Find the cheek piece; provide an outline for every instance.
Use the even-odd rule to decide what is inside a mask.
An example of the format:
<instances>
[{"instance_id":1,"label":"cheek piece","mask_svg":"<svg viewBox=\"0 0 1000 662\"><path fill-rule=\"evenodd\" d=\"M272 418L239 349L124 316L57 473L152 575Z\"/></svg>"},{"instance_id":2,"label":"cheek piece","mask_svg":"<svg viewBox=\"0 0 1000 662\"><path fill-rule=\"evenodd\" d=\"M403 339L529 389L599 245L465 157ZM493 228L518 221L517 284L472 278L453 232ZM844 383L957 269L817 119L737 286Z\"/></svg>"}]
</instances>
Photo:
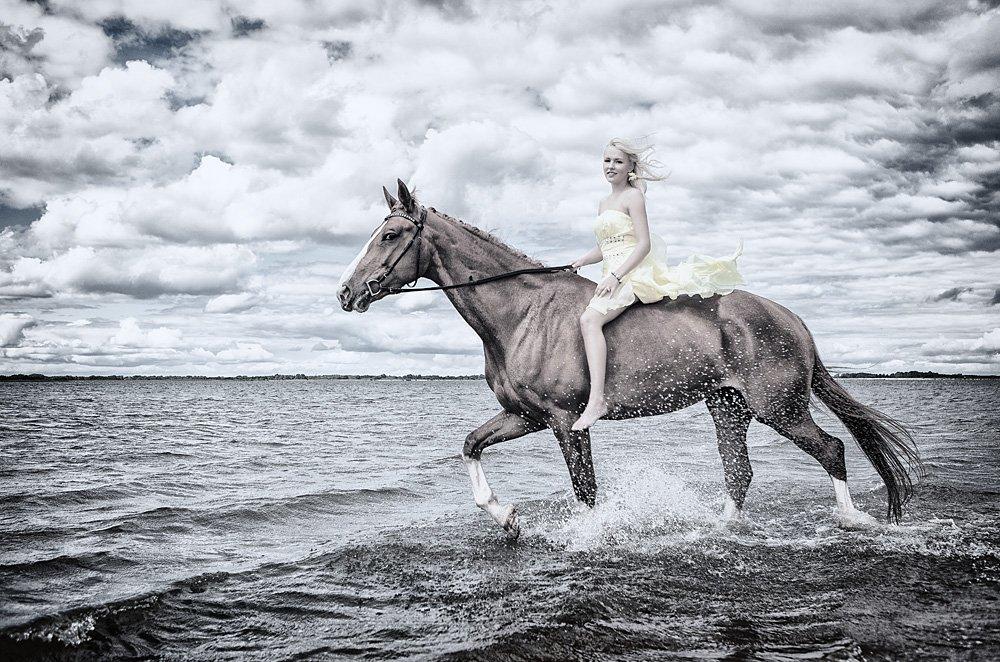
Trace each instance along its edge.
<instances>
[{"instance_id":1,"label":"cheek piece","mask_svg":"<svg viewBox=\"0 0 1000 662\"><path fill-rule=\"evenodd\" d=\"M397 265L419 238L424 227L427 215L427 209L422 206L419 220L404 211L393 211L383 219L383 224L393 217L402 217L415 224L416 230L403 250L380 276L366 281L366 287L370 296L374 297L383 290L382 283L394 270ZM417 259L417 267L414 280L407 285L414 287L420 276L420 253L418 244L416 251ZM392 290L387 290L392 294Z\"/></svg>"}]
</instances>

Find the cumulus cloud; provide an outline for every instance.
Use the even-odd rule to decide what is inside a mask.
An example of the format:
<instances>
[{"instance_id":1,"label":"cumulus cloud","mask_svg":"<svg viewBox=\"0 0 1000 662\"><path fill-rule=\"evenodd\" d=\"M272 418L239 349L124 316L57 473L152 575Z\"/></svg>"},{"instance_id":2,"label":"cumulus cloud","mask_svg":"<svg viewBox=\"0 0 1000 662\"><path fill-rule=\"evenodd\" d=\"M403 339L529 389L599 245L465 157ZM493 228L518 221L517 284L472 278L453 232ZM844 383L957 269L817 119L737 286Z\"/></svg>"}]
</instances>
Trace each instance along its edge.
<instances>
[{"instance_id":1,"label":"cumulus cloud","mask_svg":"<svg viewBox=\"0 0 1000 662\"><path fill-rule=\"evenodd\" d=\"M258 343L252 343L238 342L235 347L224 349L212 354L211 352L201 351L195 353L196 356L200 356L222 362L238 363L267 361L274 355Z\"/></svg>"},{"instance_id":2,"label":"cumulus cloud","mask_svg":"<svg viewBox=\"0 0 1000 662\"><path fill-rule=\"evenodd\" d=\"M1000 327L997 327L975 338L948 338L940 336L921 345L921 354L950 362L959 362L964 363L973 358L980 357L994 364L1000 364Z\"/></svg>"},{"instance_id":3,"label":"cumulus cloud","mask_svg":"<svg viewBox=\"0 0 1000 662\"><path fill-rule=\"evenodd\" d=\"M479 341L439 294L411 295L381 302L365 317L342 317L334 297L337 277L386 211L379 189L400 177L417 186L420 200L479 225L549 264L569 261L593 245L592 222L602 194L599 154L608 137L650 135L671 177L648 188L651 227L667 237L672 262L691 252L727 252L742 237L748 288L793 308L809 322L831 364L929 367L937 360L979 373L995 369L988 336L1000 281L1000 95L1000 11L987 2L783 3L766 0L707 2L635 0L622 6L591 0L516 4L461 3L251 2L239 5L215 1L49 0L45 3L4 2L0 39L0 293L37 322L4 351L4 368L53 365L140 369L259 370L308 365L327 371L481 371ZM70 326L78 306L96 306L90 326ZM133 340L102 353L112 334ZM204 315L211 315L214 336L204 334Z\"/></svg>"},{"instance_id":4,"label":"cumulus cloud","mask_svg":"<svg viewBox=\"0 0 1000 662\"><path fill-rule=\"evenodd\" d=\"M257 294L249 292L243 292L235 294L226 294L215 297L207 302L204 309L208 313L232 313L241 312L252 308L261 302L261 298Z\"/></svg>"},{"instance_id":5,"label":"cumulus cloud","mask_svg":"<svg viewBox=\"0 0 1000 662\"><path fill-rule=\"evenodd\" d=\"M0 316L0 347L9 347L17 345L23 337L23 330L36 324L36 322L31 316L25 315L16 315L6 313Z\"/></svg>"},{"instance_id":6,"label":"cumulus cloud","mask_svg":"<svg viewBox=\"0 0 1000 662\"><path fill-rule=\"evenodd\" d=\"M336 342L336 347L351 352L370 353L463 355L482 356L482 344L479 338L468 326L456 325L453 316L423 316L410 314L402 324L393 314L381 314L374 310L365 315L320 317L304 313L262 321L262 327L285 338L299 338L320 339L327 342Z\"/></svg>"},{"instance_id":7,"label":"cumulus cloud","mask_svg":"<svg viewBox=\"0 0 1000 662\"><path fill-rule=\"evenodd\" d=\"M0 356L24 366L30 371L49 370L54 367L73 372L77 370L136 368L140 367L170 374L216 374L231 367L252 364L274 366L270 363L275 356L262 343L202 337L168 326L155 326L131 317L120 320L117 325L72 323L63 325L38 323L29 318L6 315L0 318L0 338L3 342ZM20 331L29 327L34 327L31 337L26 339Z\"/></svg>"},{"instance_id":8,"label":"cumulus cloud","mask_svg":"<svg viewBox=\"0 0 1000 662\"><path fill-rule=\"evenodd\" d=\"M144 330L135 318L124 318L115 327L62 326L40 323L34 328L31 337L23 339L18 346L4 350L4 356L20 364L29 363L48 365L64 364L94 366L127 366L150 365L161 363L168 365L182 355L185 343L181 331L164 326Z\"/></svg>"},{"instance_id":9,"label":"cumulus cloud","mask_svg":"<svg viewBox=\"0 0 1000 662\"><path fill-rule=\"evenodd\" d=\"M490 120L460 123L442 130L429 129L416 156L418 165L410 183L420 189L421 195L443 209L462 216L476 213L490 197L511 184L526 183L540 191L552 185L555 173L554 164L537 140L520 130Z\"/></svg>"},{"instance_id":10,"label":"cumulus cloud","mask_svg":"<svg viewBox=\"0 0 1000 662\"><path fill-rule=\"evenodd\" d=\"M163 96L173 83L171 75L144 62L130 62L124 69L106 68L96 75L85 77L71 94L52 103L53 88L41 73L27 74L0 81L0 150L4 155L2 170L5 177L4 194L19 206L42 203L52 195L94 184L123 185L136 178L147 179L181 174L191 161L190 153L184 158L162 145L172 121L172 115Z\"/></svg>"},{"instance_id":11,"label":"cumulus cloud","mask_svg":"<svg viewBox=\"0 0 1000 662\"><path fill-rule=\"evenodd\" d=\"M46 12L40 3L5 1L3 7L0 34L6 35L2 40L5 47L0 53L1 75L6 76L37 72L40 67L44 69L46 77L63 90L78 84L82 78L98 71L108 62L112 49L100 27L93 23L77 20L74 16Z\"/></svg>"},{"instance_id":12,"label":"cumulus cloud","mask_svg":"<svg viewBox=\"0 0 1000 662\"><path fill-rule=\"evenodd\" d=\"M951 301L956 301L962 295L972 291L972 288L966 287L954 287L956 288L951 288L940 293L931 298L932 301L942 301L946 300Z\"/></svg>"},{"instance_id":13,"label":"cumulus cloud","mask_svg":"<svg viewBox=\"0 0 1000 662\"><path fill-rule=\"evenodd\" d=\"M201 294L218 294L239 289L244 278L252 269L255 258L253 252L244 247L224 244L206 247L154 246L135 251L117 248L97 249L85 246L76 246L47 259L20 257L14 261L9 272L0 272L0 296L49 296L56 292L119 293L141 298L150 298L172 293Z\"/></svg>"}]
</instances>

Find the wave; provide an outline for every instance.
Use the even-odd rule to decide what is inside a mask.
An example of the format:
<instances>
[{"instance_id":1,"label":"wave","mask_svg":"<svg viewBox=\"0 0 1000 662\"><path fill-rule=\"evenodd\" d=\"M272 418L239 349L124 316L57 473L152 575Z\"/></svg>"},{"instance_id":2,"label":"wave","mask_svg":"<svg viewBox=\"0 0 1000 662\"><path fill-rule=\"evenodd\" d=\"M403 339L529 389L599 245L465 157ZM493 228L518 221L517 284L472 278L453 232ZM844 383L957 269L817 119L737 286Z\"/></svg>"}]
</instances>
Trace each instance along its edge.
<instances>
[{"instance_id":1,"label":"wave","mask_svg":"<svg viewBox=\"0 0 1000 662\"><path fill-rule=\"evenodd\" d=\"M163 506L132 513L116 513L113 518L92 520L72 527L54 528L50 526L11 531L10 535L24 541L34 538L48 539L82 531L95 534L122 535L140 532L184 532L196 527L221 528L241 527L250 524L287 522L289 518L299 518L311 515L329 513L332 509L365 506L395 500L412 500L422 498L422 494L406 488L387 486L376 488L336 489L276 498L253 499L216 507ZM77 490L81 493L91 490Z\"/></svg>"},{"instance_id":2,"label":"wave","mask_svg":"<svg viewBox=\"0 0 1000 662\"><path fill-rule=\"evenodd\" d=\"M117 483L110 485L103 485L85 488L48 492L38 491L14 493L9 495L4 495L4 500L7 507L12 507L26 505L36 508L48 508L88 504L94 501L112 501L131 497L144 486L138 483Z\"/></svg>"},{"instance_id":3,"label":"wave","mask_svg":"<svg viewBox=\"0 0 1000 662\"><path fill-rule=\"evenodd\" d=\"M80 607L40 617L25 624L13 626L0 630L0 659L28 659L70 656L77 660L81 654L102 658L150 656L156 653L158 642L147 635L141 638L128 635L128 626L156 611L165 597L186 592L202 592L211 584L224 581L230 577L229 573L215 571L175 582L165 589L122 600Z\"/></svg>"},{"instance_id":4,"label":"wave","mask_svg":"<svg viewBox=\"0 0 1000 662\"><path fill-rule=\"evenodd\" d=\"M421 495L409 489L389 486L376 488L335 489L276 498L265 498L243 501L223 507L211 508L163 507L141 513L127 521L141 523L150 519L183 522L205 527L233 526L242 527L248 523L287 522L288 518L300 517L329 512L332 508L361 506L401 499L419 499Z\"/></svg>"},{"instance_id":5,"label":"wave","mask_svg":"<svg viewBox=\"0 0 1000 662\"><path fill-rule=\"evenodd\" d=\"M16 563L0 564L0 573L22 578L27 575L35 577L58 577L72 571L96 571L105 572L140 563L110 551L102 550L74 555L60 555L48 558Z\"/></svg>"}]
</instances>

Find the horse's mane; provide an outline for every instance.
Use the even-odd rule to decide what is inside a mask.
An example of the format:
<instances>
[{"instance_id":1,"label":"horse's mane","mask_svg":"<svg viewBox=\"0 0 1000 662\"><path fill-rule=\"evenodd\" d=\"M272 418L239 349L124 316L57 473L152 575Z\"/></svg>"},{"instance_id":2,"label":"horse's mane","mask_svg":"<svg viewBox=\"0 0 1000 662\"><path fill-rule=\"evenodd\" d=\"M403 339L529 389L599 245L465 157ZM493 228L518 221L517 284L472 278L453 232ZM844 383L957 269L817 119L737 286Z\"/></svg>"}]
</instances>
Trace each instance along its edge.
<instances>
[{"instance_id":1,"label":"horse's mane","mask_svg":"<svg viewBox=\"0 0 1000 662\"><path fill-rule=\"evenodd\" d=\"M428 209L444 219L456 224L478 237L498 247L524 259L537 266L545 266L542 262L525 254L521 251L514 248L504 242L496 236L487 231L440 211L430 206Z\"/></svg>"}]
</instances>

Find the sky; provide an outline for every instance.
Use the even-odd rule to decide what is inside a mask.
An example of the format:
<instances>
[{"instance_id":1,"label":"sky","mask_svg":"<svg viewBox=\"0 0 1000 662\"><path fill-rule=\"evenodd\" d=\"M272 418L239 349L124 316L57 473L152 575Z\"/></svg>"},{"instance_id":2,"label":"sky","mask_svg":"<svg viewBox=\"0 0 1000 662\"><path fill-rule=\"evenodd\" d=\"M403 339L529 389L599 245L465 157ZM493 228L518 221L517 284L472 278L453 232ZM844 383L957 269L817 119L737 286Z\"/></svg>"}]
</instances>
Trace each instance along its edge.
<instances>
[{"instance_id":1,"label":"sky","mask_svg":"<svg viewBox=\"0 0 1000 662\"><path fill-rule=\"evenodd\" d=\"M783 304L805 320L828 367L881 372L912 370L1000 374L1000 10L996 1L938 1L786 3L775 0L691 1L368 2L149 0L0 1L0 373L202 375L332 374L482 374L482 344L439 291L388 297L363 314L342 312L335 295L337 280L387 211L380 189L400 179L417 188L418 200L480 227L547 264L566 264L593 247L598 200L609 192L601 171L601 154L610 137L648 137L669 178L646 191L650 228L665 238L672 264L691 253L728 254L742 239L745 289ZM592 265L582 274L596 280L601 267Z\"/></svg>"}]
</instances>

